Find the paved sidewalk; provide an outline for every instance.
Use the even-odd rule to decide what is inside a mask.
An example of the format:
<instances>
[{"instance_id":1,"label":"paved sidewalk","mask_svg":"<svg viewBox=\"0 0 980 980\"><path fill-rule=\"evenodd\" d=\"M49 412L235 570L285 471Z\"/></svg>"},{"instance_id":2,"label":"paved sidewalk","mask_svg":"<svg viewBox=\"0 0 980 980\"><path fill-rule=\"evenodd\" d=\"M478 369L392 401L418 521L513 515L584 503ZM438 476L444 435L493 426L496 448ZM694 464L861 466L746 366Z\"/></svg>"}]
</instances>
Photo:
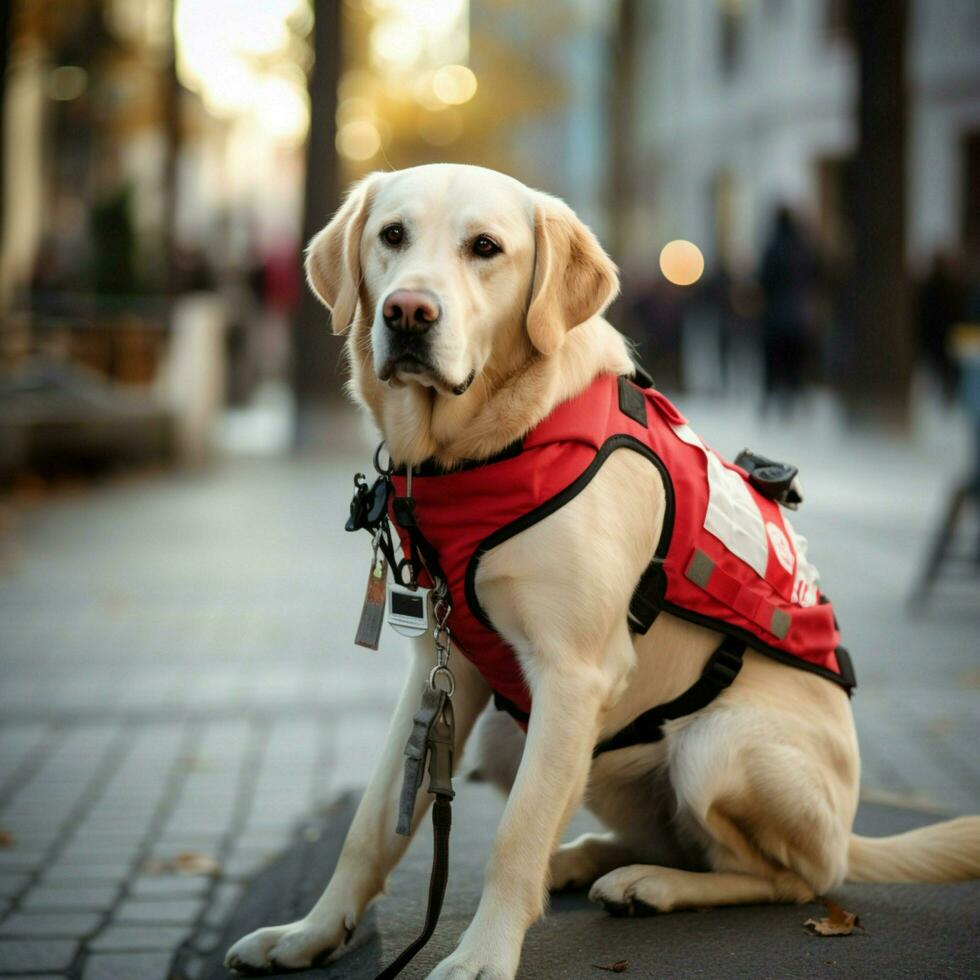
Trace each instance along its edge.
<instances>
[{"instance_id":1,"label":"paved sidewalk","mask_svg":"<svg viewBox=\"0 0 980 980\"><path fill-rule=\"evenodd\" d=\"M286 847L299 820L365 780L399 686L404 647L389 633L379 654L358 650L351 643L368 568L365 542L341 530L353 469L368 463L367 446L318 461L238 461L201 477L141 476L62 498L13 515L13 528L0 542L0 827L12 837L0 851L0 976L69 976L86 980L165 980L175 951L190 934L205 953L250 878ZM868 795L928 810L963 812L980 809L978 625L976 582L952 581L922 618L908 619L901 605L943 497L945 444L913 448L852 440L837 446L828 438L826 420L817 418L795 437L774 430L748 440L756 424L728 406L683 404L698 428L723 451L735 452L744 444L801 463L809 497L797 520L835 601L861 682L855 701ZM160 873L181 854L183 863L219 874Z\"/></svg>"}]
</instances>

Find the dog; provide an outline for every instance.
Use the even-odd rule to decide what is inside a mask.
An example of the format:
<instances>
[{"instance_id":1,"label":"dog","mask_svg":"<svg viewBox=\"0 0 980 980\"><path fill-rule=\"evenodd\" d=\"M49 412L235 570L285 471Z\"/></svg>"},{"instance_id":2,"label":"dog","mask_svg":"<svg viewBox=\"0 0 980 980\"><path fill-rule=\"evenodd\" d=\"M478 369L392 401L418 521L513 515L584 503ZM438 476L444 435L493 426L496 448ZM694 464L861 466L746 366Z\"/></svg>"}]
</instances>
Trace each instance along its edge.
<instances>
[{"instance_id":1,"label":"dog","mask_svg":"<svg viewBox=\"0 0 980 980\"><path fill-rule=\"evenodd\" d=\"M611 453L589 484L563 507L483 555L474 583L481 607L514 650L534 702L526 737L508 716L487 712L490 686L460 652L453 651L458 755L477 726L478 767L508 792L478 908L454 952L428 975L434 980L509 980L517 974L525 931L544 911L548 888L590 887L590 898L614 913L814 899L842 882L939 881L980 876L980 817L962 817L889 838L869 839L852 834L860 781L858 747L848 694L837 683L747 649L736 681L702 710L666 723L663 739L592 757L592 748L650 707L673 699L696 681L720 641L718 632L663 612L644 635L632 635L625 616L631 596L658 543L667 504L663 476L641 456L623 449ZM462 165L431 165L363 178L307 250L308 283L331 312L334 332L348 332L349 394L370 414L396 464L436 463L447 470L500 453L601 376L633 376L635 369L626 339L602 316L619 289L617 270L592 233L563 202L490 170ZM431 637L421 637L381 754L326 890L305 919L252 932L229 949L226 965L243 973L302 968L338 956L408 844L394 832L405 741L433 658ZM566 822L584 801L607 829L558 846ZM429 802L422 793L413 818L417 827Z\"/></svg>"}]
</instances>

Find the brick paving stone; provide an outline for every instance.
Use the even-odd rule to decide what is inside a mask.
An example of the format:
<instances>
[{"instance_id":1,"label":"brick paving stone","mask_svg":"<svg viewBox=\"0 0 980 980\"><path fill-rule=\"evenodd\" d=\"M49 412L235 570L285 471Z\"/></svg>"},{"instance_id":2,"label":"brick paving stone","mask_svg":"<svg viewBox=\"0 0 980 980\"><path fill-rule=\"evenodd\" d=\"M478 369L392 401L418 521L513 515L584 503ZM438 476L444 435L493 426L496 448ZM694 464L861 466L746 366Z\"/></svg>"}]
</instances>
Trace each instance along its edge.
<instances>
[{"instance_id":1,"label":"brick paving stone","mask_svg":"<svg viewBox=\"0 0 980 980\"><path fill-rule=\"evenodd\" d=\"M0 923L0 936L14 936L31 937L50 936L76 938L84 936L95 931L102 919L102 915L98 913L70 912L47 913L41 912L14 912Z\"/></svg>"},{"instance_id":2,"label":"brick paving stone","mask_svg":"<svg viewBox=\"0 0 980 980\"><path fill-rule=\"evenodd\" d=\"M134 878L130 886L130 895L137 898L172 898L197 896L207 892L211 883L209 878L201 876L169 875L152 876L143 875Z\"/></svg>"},{"instance_id":3,"label":"brick paving stone","mask_svg":"<svg viewBox=\"0 0 980 980\"><path fill-rule=\"evenodd\" d=\"M142 839L119 840L109 843L94 845L85 840L73 839L71 843L60 852L58 856L61 861L68 863L94 864L107 863L112 863L123 860L131 860L134 854L140 850Z\"/></svg>"},{"instance_id":4,"label":"brick paving stone","mask_svg":"<svg viewBox=\"0 0 980 980\"><path fill-rule=\"evenodd\" d=\"M280 826L270 827L263 830L253 830L242 832L235 837L235 850L254 850L258 849L277 850L284 848L290 843L293 837L293 830L291 825L287 827Z\"/></svg>"},{"instance_id":5,"label":"brick paving stone","mask_svg":"<svg viewBox=\"0 0 980 980\"><path fill-rule=\"evenodd\" d=\"M187 937L189 930L182 926L118 925L114 924L108 926L88 943L89 948L96 951L131 951L172 950Z\"/></svg>"},{"instance_id":6,"label":"brick paving stone","mask_svg":"<svg viewBox=\"0 0 980 980\"><path fill-rule=\"evenodd\" d=\"M79 945L76 941L61 939L47 939L43 940L5 938L0 941L0 972L55 971L68 968L75 956Z\"/></svg>"},{"instance_id":7,"label":"brick paving stone","mask_svg":"<svg viewBox=\"0 0 980 980\"><path fill-rule=\"evenodd\" d=\"M207 926L221 926L240 899L244 889L242 885L232 882L220 882L212 894L204 921Z\"/></svg>"},{"instance_id":8,"label":"brick paving stone","mask_svg":"<svg viewBox=\"0 0 980 980\"><path fill-rule=\"evenodd\" d=\"M46 851L27 852L19 850L0 850L0 873L10 870L15 871L32 871L45 860Z\"/></svg>"},{"instance_id":9,"label":"brick paving stone","mask_svg":"<svg viewBox=\"0 0 980 980\"><path fill-rule=\"evenodd\" d=\"M113 912L113 921L121 923L136 923L185 924L194 922L201 911L205 900L203 896L198 898L189 899L147 900L130 899L120 904Z\"/></svg>"},{"instance_id":10,"label":"brick paving stone","mask_svg":"<svg viewBox=\"0 0 980 980\"><path fill-rule=\"evenodd\" d=\"M273 854L264 854L260 855L247 855L230 858L224 861L221 866L223 876L230 879L246 879L253 876L267 866L273 858Z\"/></svg>"},{"instance_id":11,"label":"brick paving stone","mask_svg":"<svg viewBox=\"0 0 980 980\"><path fill-rule=\"evenodd\" d=\"M135 860L109 856L102 859L95 857L88 859L80 855L72 857L59 858L49 865L46 874L57 877L96 878L115 880L124 879L133 866Z\"/></svg>"},{"instance_id":12,"label":"brick paving stone","mask_svg":"<svg viewBox=\"0 0 980 980\"><path fill-rule=\"evenodd\" d=\"M57 974L49 973L39 974L35 973L25 974L17 973L19 974L3 974L3 980L66 980L67 974Z\"/></svg>"},{"instance_id":13,"label":"brick paving stone","mask_svg":"<svg viewBox=\"0 0 980 980\"><path fill-rule=\"evenodd\" d=\"M26 886L29 881L31 876L26 873L9 873L0 874L0 897L9 897L17 894Z\"/></svg>"},{"instance_id":14,"label":"brick paving stone","mask_svg":"<svg viewBox=\"0 0 980 980\"><path fill-rule=\"evenodd\" d=\"M86 962L81 980L169 980L172 955L166 952L152 952L130 953L100 953L89 957Z\"/></svg>"},{"instance_id":15,"label":"brick paving stone","mask_svg":"<svg viewBox=\"0 0 980 980\"><path fill-rule=\"evenodd\" d=\"M21 908L33 910L61 910L70 911L93 910L104 910L110 908L119 896L120 888L117 884L85 885L64 882L60 885L41 885L30 890L21 901Z\"/></svg>"},{"instance_id":16,"label":"brick paving stone","mask_svg":"<svg viewBox=\"0 0 980 980\"><path fill-rule=\"evenodd\" d=\"M154 842L150 849L150 857L167 857L184 852L213 853L220 849L226 834L222 831L208 835L198 834L175 834L162 836Z\"/></svg>"},{"instance_id":17,"label":"brick paving stone","mask_svg":"<svg viewBox=\"0 0 980 980\"><path fill-rule=\"evenodd\" d=\"M45 870L39 877L39 883L56 887L67 886L75 886L85 884L116 884L125 879L125 875L120 874L118 868L112 865L90 865L56 864Z\"/></svg>"}]
</instances>

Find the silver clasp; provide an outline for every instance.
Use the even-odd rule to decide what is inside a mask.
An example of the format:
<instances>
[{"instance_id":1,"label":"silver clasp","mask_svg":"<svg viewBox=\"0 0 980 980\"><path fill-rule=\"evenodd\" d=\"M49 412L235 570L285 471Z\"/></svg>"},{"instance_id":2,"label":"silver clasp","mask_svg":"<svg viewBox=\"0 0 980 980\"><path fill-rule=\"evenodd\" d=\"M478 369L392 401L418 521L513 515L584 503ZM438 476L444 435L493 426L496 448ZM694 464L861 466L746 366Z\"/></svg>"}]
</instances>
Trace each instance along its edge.
<instances>
[{"instance_id":1,"label":"silver clasp","mask_svg":"<svg viewBox=\"0 0 980 980\"><path fill-rule=\"evenodd\" d=\"M438 690L437 683L440 676L445 677L448 683L447 694L451 697L455 687L454 675L448 665L451 648L451 633L448 622L452 609L451 599L446 584L439 580L432 592L432 604L434 624L433 636L436 658L436 664L430 673L428 682L431 690Z\"/></svg>"}]
</instances>

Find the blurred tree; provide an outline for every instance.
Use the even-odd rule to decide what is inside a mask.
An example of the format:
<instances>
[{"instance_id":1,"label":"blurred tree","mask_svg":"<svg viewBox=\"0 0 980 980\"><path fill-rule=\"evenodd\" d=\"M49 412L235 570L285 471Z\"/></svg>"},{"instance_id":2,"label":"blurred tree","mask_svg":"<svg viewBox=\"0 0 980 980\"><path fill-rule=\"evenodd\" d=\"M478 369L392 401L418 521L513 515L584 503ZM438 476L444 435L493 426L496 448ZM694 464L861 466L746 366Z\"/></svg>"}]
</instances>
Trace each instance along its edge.
<instances>
[{"instance_id":1,"label":"blurred tree","mask_svg":"<svg viewBox=\"0 0 980 980\"><path fill-rule=\"evenodd\" d=\"M851 293L854 328L854 357L844 395L855 417L905 429L908 425L913 352L906 263L906 156L908 101L906 62L908 11L907 0L851 0L849 11L857 55L859 81L857 101L858 146L849 198L854 239L854 281Z\"/></svg>"},{"instance_id":2,"label":"blurred tree","mask_svg":"<svg viewBox=\"0 0 980 980\"><path fill-rule=\"evenodd\" d=\"M613 257L621 262L626 244L625 237L628 232L628 210L635 199L631 162L636 156L634 141L634 124L637 117L636 94L636 68L640 39L640 0L619 0L612 41L611 63L609 161L607 187L607 199L609 222L606 245Z\"/></svg>"},{"instance_id":3,"label":"blurred tree","mask_svg":"<svg viewBox=\"0 0 980 980\"><path fill-rule=\"evenodd\" d=\"M177 265L176 226L178 183L177 171L182 139L181 94L182 89L178 78L176 64L176 38L172 29L174 22L174 0L170 0L168 22L171 26L169 51L161 80L162 125L164 138L164 155L162 181L162 193L163 199L161 237L163 257L163 292L172 297L177 288Z\"/></svg>"},{"instance_id":4,"label":"blurred tree","mask_svg":"<svg viewBox=\"0 0 980 980\"><path fill-rule=\"evenodd\" d=\"M342 55L342 6L339 0L313 0L314 17L313 40L314 63L309 77L310 125L307 147L302 232L304 245L319 230L338 205L340 193L339 169L335 148L337 95ZM293 322L293 383L296 407L294 443L299 449L312 442L314 418L319 408L340 396L341 384L335 345L330 341L326 313L309 289L302 289Z\"/></svg>"},{"instance_id":5,"label":"blurred tree","mask_svg":"<svg viewBox=\"0 0 980 980\"><path fill-rule=\"evenodd\" d=\"M5 124L6 85L11 27L12 4L11 0L0 0L0 153L5 153L6 143ZM0 229L2 229L5 218L4 200L5 186L5 180L0 179ZM0 161L0 177L2 177L5 161ZM0 303L4 298L0 297Z\"/></svg>"}]
</instances>

